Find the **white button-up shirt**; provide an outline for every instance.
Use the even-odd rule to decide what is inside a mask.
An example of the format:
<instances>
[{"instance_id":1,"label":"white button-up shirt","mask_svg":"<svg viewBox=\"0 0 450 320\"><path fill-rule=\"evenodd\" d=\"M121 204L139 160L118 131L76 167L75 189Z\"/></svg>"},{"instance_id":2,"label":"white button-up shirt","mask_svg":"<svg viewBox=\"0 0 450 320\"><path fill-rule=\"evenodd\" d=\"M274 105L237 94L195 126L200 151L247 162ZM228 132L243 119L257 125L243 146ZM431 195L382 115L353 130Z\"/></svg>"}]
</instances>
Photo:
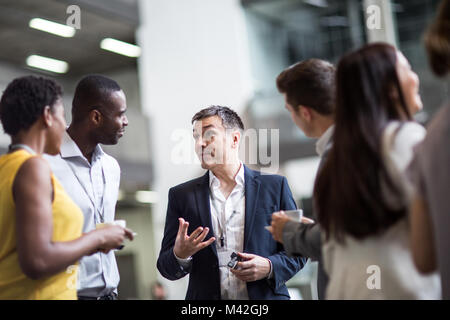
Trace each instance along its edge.
<instances>
[{"instance_id":1,"label":"white button-up shirt","mask_svg":"<svg viewBox=\"0 0 450 320\"><path fill-rule=\"evenodd\" d=\"M335 125L333 124L327 129L317 141L316 144L316 151L320 158L321 157L322 157L326 150L330 148L331 148L331 144L329 144L334 132L334 129Z\"/></svg>"},{"instance_id":2,"label":"white button-up shirt","mask_svg":"<svg viewBox=\"0 0 450 320\"><path fill-rule=\"evenodd\" d=\"M83 232L88 232L95 229L97 223L114 221L115 211L120 181L120 168L116 160L107 154L97 145L93 153L91 163L85 158L77 145L66 132L60 154L56 156L45 156L46 160L50 163L51 169L73 201L80 207L84 216ZM114 252L110 250L109 254L98 253L83 257L79 262L78 294L82 296L96 297L109 294L116 290L120 279Z\"/></svg>"},{"instance_id":3,"label":"white button-up shirt","mask_svg":"<svg viewBox=\"0 0 450 320\"><path fill-rule=\"evenodd\" d=\"M232 273L227 265L231 258L231 252L243 252L244 248L245 214L245 183L244 166L242 162L240 168L235 178L236 185L226 200L220 189L220 180L209 170L209 178L210 194L209 198L211 213L211 218L214 235L216 241L211 245L216 245L219 267L221 295L222 300L249 300L246 282L239 279ZM182 259L173 254L181 266L188 269L192 262L192 257ZM272 264L269 259L270 266L269 279L273 277L273 271Z\"/></svg>"},{"instance_id":4,"label":"white button-up shirt","mask_svg":"<svg viewBox=\"0 0 450 320\"><path fill-rule=\"evenodd\" d=\"M236 185L226 200L220 189L220 180L209 170L210 198L211 218L214 234L216 240L214 244L216 246L218 257L221 288L221 298L227 300L227 299L236 300L249 300L248 295L246 282L239 279L232 273L227 265L229 261L232 252L243 252L244 240L245 212L245 191L244 168L242 162L240 168L235 178Z\"/></svg>"}]
</instances>

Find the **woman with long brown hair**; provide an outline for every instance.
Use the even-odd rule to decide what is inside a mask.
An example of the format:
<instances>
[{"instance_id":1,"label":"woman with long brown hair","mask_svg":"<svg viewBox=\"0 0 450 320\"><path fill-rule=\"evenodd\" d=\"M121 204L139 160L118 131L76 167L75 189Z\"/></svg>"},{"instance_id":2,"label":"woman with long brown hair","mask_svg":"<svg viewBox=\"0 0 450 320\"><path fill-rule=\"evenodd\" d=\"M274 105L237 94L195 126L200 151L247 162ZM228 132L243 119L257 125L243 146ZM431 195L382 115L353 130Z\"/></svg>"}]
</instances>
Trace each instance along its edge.
<instances>
[{"instance_id":1,"label":"woman with long brown hair","mask_svg":"<svg viewBox=\"0 0 450 320\"><path fill-rule=\"evenodd\" d=\"M327 161L318 176L315 186L315 196L318 219L326 235L323 248L325 267L330 279L326 295L327 299L416 299L439 298L439 280L437 276L424 277L419 275L413 264L409 248L406 218L408 199L407 185L403 183L403 172L411 159L413 146L423 139L425 132L423 127L412 121L412 115L423 107L418 93L419 81L405 57L391 45L380 43L373 43L345 55L339 62L336 75L336 107L333 146L329 153Z\"/></svg>"}]
</instances>

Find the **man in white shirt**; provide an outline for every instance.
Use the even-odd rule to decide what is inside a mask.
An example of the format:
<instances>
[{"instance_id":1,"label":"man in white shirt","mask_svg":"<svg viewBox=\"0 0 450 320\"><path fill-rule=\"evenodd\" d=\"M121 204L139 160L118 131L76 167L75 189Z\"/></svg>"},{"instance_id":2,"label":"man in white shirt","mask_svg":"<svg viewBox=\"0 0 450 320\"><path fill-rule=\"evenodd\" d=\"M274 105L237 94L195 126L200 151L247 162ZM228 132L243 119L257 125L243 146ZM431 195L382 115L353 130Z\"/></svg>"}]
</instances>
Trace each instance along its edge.
<instances>
[{"instance_id":1,"label":"man in white shirt","mask_svg":"<svg viewBox=\"0 0 450 320\"><path fill-rule=\"evenodd\" d=\"M264 228L270 224L271 215L274 211L296 209L286 178L276 175L263 175L246 167L238 158L239 145L244 126L239 116L229 108L220 106L212 106L198 112L192 119L196 152L201 162L202 168L209 171L201 177L187 182L170 189L165 229L157 266L162 275L171 280L177 280L189 274L189 286L185 299L236 299L240 300L255 299L290 299L285 283L303 267L305 259L287 257L281 245L276 243ZM233 252L243 260L234 267L229 265Z\"/></svg>"},{"instance_id":2,"label":"man in white shirt","mask_svg":"<svg viewBox=\"0 0 450 320\"><path fill-rule=\"evenodd\" d=\"M46 157L50 164L53 172L61 183L66 191L81 209L84 215L84 221L83 232L88 232L96 228L96 224L114 221L115 211L120 181L120 168L118 162L103 151L99 144L115 145L123 134L128 122L125 112L127 108L125 95L118 84L113 80L100 75L87 75L78 84L75 91L72 108L72 121L65 135L60 154L54 157ZM115 300L117 296L117 287L120 280L114 252L110 250L108 254L98 252L82 258L79 263L78 296L79 300Z\"/></svg>"},{"instance_id":3,"label":"man in white shirt","mask_svg":"<svg viewBox=\"0 0 450 320\"><path fill-rule=\"evenodd\" d=\"M316 145L316 151L320 158L319 171L325 161L329 148L330 150L334 126L334 92L335 70L334 66L328 62L317 59L309 59L293 65L281 72L277 79L278 90L284 95L286 109L290 112L292 120L308 137L318 138ZM289 255L308 257L315 261L319 261L318 282L318 294L320 300L324 298L328 278L323 268L321 248L321 234L319 225L308 221L301 223L290 221L288 217L280 211L273 215L271 227L274 239L282 243Z\"/></svg>"}]
</instances>

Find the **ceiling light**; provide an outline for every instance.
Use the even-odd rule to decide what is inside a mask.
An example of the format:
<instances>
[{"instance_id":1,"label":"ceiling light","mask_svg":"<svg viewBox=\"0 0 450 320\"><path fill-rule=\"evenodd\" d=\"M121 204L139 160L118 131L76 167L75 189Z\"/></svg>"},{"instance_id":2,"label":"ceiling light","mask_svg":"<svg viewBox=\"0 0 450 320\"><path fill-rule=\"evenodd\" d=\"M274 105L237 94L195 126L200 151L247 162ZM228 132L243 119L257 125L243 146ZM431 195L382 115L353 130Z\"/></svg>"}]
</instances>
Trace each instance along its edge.
<instances>
[{"instance_id":1,"label":"ceiling light","mask_svg":"<svg viewBox=\"0 0 450 320\"><path fill-rule=\"evenodd\" d=\"M73 27L58 23L43 19L39 18L34 18L29 21L29 27L32 28L42 31L46 32L63 37L72 37L74 36L76 31Z\"/></svg>"},{"instance_id":2,"label":"ceiling light","mask_svg":"<svg viewBox=\"0 0 450 320\"><path fill-rule=\"evenodd\" d=\"M66 73L68 70L69 66L67 62L59 60L41 56L37 55L31 55L26 59L26 63L28 66L57 73Z\"/></svg>"},{"instance_id":3,"label":"ceiling light","mask_svg":"<svg viewBox=\"0 0 450 320\"><path fill-rule=\"evenodd\" d=\"M137 191L135 194L135 200L141 203L156 203L158 200L158 193L154 191L144 191L140 190L142 191Z\"/></svg>"},{"instance_id":4,"label":"ceiling light","mask_svg":"<svg viewBox=\"0 0 450 320\"><path fill-rule=\"evenodd\" d=\"M102 49L130 57L139 57L141 53L141 48L138 46L111 38L106 38L101 41L100 46Z\"/></svg>"}]
</instances>

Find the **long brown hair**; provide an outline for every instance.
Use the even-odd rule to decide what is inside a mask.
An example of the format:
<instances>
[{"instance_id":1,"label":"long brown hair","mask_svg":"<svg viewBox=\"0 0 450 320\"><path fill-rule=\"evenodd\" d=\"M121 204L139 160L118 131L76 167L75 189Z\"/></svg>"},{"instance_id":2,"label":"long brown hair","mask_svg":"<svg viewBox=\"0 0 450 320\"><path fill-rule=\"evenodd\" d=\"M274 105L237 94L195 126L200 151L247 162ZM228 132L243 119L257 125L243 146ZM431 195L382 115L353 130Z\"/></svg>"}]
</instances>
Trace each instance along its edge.
<instances>
[{"instance_id":1,"label":"long brown hair","mask_svg":"<svg viewBox=\"0 0 450 320\"><path fill-rule=\"evenodd\" d=\"M439 6L436 18L426 31L424 38L425 45L428 55L429 62L432 69L435 74L442 77L450 71L450 0L443 0Z\"/></svg>"},{"instance_id":2,"label":"long brown hair","mask_svg":"<svg viewBox=\"0 0 450 320\"><path fill-rule=\"evenodd\" d=\"M390 193L399 196L403 195L390 177L384 164L381 149L381 138L383 130L389 121L412 118L405 102L396 70L397 52L393 46L383 43L373 43L365 46L342 57L338 65L336 75L336 96L335 127L332 147L323 168L319 172L315 185L314 196L319 221L329 240L330 235L343 243L343 235L348 234L358 239L381 232L405 215L407 208L391 209L383 195L382 181L386 182L383 188L387 186Z\"/></svg>"}]
</instances>

